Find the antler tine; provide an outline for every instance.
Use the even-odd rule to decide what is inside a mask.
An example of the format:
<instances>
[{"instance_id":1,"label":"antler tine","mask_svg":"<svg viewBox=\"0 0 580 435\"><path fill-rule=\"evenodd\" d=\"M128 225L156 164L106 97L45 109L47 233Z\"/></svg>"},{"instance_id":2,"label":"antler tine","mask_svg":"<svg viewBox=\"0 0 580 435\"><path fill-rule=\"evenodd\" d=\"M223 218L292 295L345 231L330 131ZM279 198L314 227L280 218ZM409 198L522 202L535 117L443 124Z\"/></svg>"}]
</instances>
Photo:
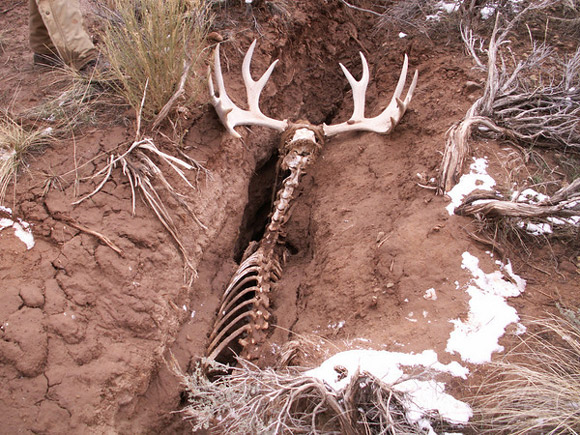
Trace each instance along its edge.
<instances>
[{"instance_id":1,"label":"antler tine","mask_svg":"<svg viewBox=\"0 0 580 435\"><path fill-rule=\"evenodd\" d=\"M363 74L360 81L356 81L354 78L342 64L340 65L353 90L354 108L353 114L347 122L335 125L323 125L324 133L327 137L340 133L350 131L370 131L378 133L388 133L394 128L404 114L412 98L414 90L416 86L418 77L418 70L415 73L411 84L403 101L400 97L405 86L408 67L408 58L405 54L403 65L399 79L392 98L389 104L382 113L373 118L368 118L364 117L365 94L368 83L368 65L363 54L360 53L363 69Z\"/></svg>"},{"instance_id":2,"label":"antler tine","mask_svg":"<svg viewBox=\"0 0 580 435\"><path fill-rule=\"evenodd\" d=\"M358 82L341 62L339 64L352 89L353 95L354 107L353 114L349 121L350 123L362 121L364 118L366 95L366 91L369 81L370 75L367 61L362 52L359 52L361 59L363 70L361 79Z\"/></svg>"},{"instance_id":3,"label":"antler tine","mask_svg":"<svg viewBox=\"0 0 580 435\"><path fill-rule=\"evenodd\" d=\"M242 66L242 73L244 82L246 87L248 104L250 111L253 112L262 113L259 107L259 98L263 89L265 86L278 62L278 59L273 62L258 81L254 81L251 76L250 68L254 50L256 45L257 40L254 40L247 52L244 58Z\"/></svg>"},{"instance_id":4,"label":"antler tine","mask_svg":"<svg viewBox=\"0 0 580 435\"><path fill-rule=\"evenodd\" d=\"M270 118L264 115L259 108L259 97L269 78L277 62L276 60L262 76L257 82L251 78L250 69L251 60L256 42L255 40L248 50L243 61L242 74L246 88L249 110L245 110L240 108L234 104L227 94L225 87L221 66L220 51L220 44L218 44L215 51L214 66L214 74L217 85L217 95L216 93L210 70L208 67L208 81L211 101L223 124L230 134L238 138L242 137L233 128L239 125L257 125L272 128L278 131L284 131L288 124L286 120L282 121Z\"/></svg>"}]
</instances>

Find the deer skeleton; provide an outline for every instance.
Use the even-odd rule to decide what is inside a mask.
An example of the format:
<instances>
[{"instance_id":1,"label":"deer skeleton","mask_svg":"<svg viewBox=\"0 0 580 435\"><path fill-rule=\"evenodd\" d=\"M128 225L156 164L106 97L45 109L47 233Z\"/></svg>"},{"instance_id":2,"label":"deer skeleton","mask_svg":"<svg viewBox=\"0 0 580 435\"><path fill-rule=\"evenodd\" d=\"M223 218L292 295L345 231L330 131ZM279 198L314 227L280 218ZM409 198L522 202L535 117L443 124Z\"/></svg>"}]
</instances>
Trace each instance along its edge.
<instances>
[{"instance_id":1,"label":"deer skeleton","mask_svg":"<svg viewBox=\"0 0 580 435\"><path fill-rule=\"evenodd\" d=\"M274 61L258 81L251 78L250 65L256 42L254 41L245 55L242 67L242 74L247 94L248 110L241 109L233 103L227 94L221 68L219 43L215 51L214 75L217 86L217 93L211 75L211 66L208 70L211 101L221 121L230 134L238 138L242 137L233 129L241 125L254 125L268 127L282 133L280 168L288 174L276 195L269 221L262 239L245 253L245 258L230 281L223 295L217 318L210 336L207 354L209 360L223 361L226 355L234 356L233 346L240 349L240 357L251 360L259 358L259 346L267 337L271 315L269 311L270 300L268 295L274 282L280 279L286 255L285 242L285 225L290 217L290 210L301 178L316 159L327 137L350 131L367 131L379 133L389 133L397 125L410 103L419 73L415 73L404 100L400 98L405 86L409 59L405 56L401 73L391 101L381 114L372 118L365 118L365 96L369 78L369 68L364 55L360 53L363 70L361 79L357 81L343 65L339 64L352 88L354 104L353 114L349 120L340 124L316 126L304 121L294 122L273 119L263 114L259 107L260 95L278 61Z\"/></svg>"}]
</instances>

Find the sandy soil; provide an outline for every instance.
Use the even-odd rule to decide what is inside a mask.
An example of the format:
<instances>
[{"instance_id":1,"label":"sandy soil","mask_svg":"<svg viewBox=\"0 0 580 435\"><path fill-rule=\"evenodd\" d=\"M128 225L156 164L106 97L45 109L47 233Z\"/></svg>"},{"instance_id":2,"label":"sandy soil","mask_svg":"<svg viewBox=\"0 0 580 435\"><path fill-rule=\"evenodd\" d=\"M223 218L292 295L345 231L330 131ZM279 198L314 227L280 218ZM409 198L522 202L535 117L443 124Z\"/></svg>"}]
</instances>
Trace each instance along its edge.
<instances>
[{"instance_id":1,"label":"sandy soil","mask_svg":"<svg viewBox=\"0 0 580 435\"><path fill-rule=\"evenodd\" d=\"M273 167L279 136L263 128L239 128L244 140L228 137L210 105L196 107L181 149L211 171L211 177L201 177L194 192L165 167L168 179L185 196L205 229L168 197L168 205L199 275L190 287L185 283L183 259L174 243L150 209L138 199L135 216L131 216L131 188L118 168L99 194L77 206L71 203L94 189L98 181L86 179L103 166L110 151L134 135L134 115L123 113L112 123L84 128L33 157L4 204L30 224L37 244L30 250L8 230L0 231L0 361L2 433L180 433L189 430L178 414L182 390L168 363L173 357L184 370L204 353L217 304L247 242L262 229L274 178ZM349 133L328 140L316 165L306 177L287 233L293 251L272 296L275 328L264 348L264 361L272 360L278 348L296 334L321 337L340 349L355 345L407 352L434 349L445 363L453 358L444 351L454 318L464 318L468 311L466 294L457 290L454 282L471 278L461 267L461 254L466 251L481 258L483 270L494 271L493 259L465 231L471 221L446 213L447 200L416 184L436 176L447 128L461 118L480 90L465 83L480 81L456 36L403 38L375 30L371 17L333 2L293 2L289 20L256 9L259 33L243 8L232 7L219 14L215 29L233 42L222 46L227 64L226 81L230 95L239 102L245 93L239 72L244 51L254 38L260 37L253 64L255 76L277 57L281 61L262 98L262 110L273 117L332 123L348 119L352 106L350 90L337 64L342 61L356 76L360 71L359 51L366 53L373 79L367 94L367 110L374 115L386 105L397 80L404 52L409 55L412 70L419 69L419 84L409 111L393 134ZM27 3L7 0L0 7L0 106L18 114L55 95L53 83L58 74L33 66L27 44ZM578 305L578 279L573 262L578 248L556 244L533 252L534 264L517 255L512 259L515 271L529 282L525 294L510 301L522 316L541 315L559 298ZM474 155L489 157L491 172L501 184L510 150L492 141L475 143ZM105 235L124 252L122 257L95 237L77 228L78 224ZM48 174L62 175L58 188L42 191ZM172 154L174 147L158 136L155 143ZM428 288L437 289L437 301L422 298ZM454 385L459 396L468 387ZM501 343L508 345L513 339L508 335Z\"/></svg>"}]
</instances>

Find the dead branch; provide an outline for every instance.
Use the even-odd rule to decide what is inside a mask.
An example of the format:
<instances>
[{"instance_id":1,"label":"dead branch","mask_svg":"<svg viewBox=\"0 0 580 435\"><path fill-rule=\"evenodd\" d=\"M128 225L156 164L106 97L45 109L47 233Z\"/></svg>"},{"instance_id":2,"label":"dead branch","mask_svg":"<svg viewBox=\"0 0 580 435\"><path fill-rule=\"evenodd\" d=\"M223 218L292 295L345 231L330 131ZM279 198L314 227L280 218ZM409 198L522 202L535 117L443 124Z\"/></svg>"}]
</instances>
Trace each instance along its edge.
<instances>
[{"instance_id":1,"label":"dead branch","mask_svg":"<svg viewBox=\"0 0 580 435\"><path fill-rule=\"evenodd\" d=\"M482 200L477 204L471 204L464 203L456 209L456 214L486 217L511 217L534 218L557 217L571 217L580 214L580 209L566 208L575 202L564 201L555 206L527 204L493 199L495 200Z\"/></svg>"},{"instance_id":2,"label":"dead branch","mask_svg":"<svg viewBox=\"0 0 580 435\"><path fill-rule=\"evenodd\" d=\"M501 27L497 18L487 49L483 50L483 45L470 31L462 28L462 38L477 67L488 71L483 95L469 109L463 119L448 130L446 137L446 146L439 173L438 193L442 194L449 190L457 180L469 150L469 141L474 134L492 134L525 146L557 147L573 151L580 151L580 89L578 82L580 75L580 48L568 61L560 61L549 47L535 44L526 60L516 61L511 54L513 67L508 69L508 63L502 53L502 49L509 52L507 36L516 21L525 11L512 21ZM487 63L482 62L479 52L487 53ZM548 61L556 63L557 68L547 69Z\"/></svg>"},{"instance_id":3,"label":"dead branch","mask_svg":"<svg viewBox=\"0 0 580 435\"><path fill-rule=\"evenodd\" d=\"M418 423L408 423L405 406L407 395L366 372L354 372L350 381L344 389L337 391L320 379L305 375L304 369L295 368L277 369L260 369L249 362L240 360L240 367L233 368L212 362L212 370L229 373L212 381L208 380L201 364L195 367L193 374L189 376L180 375L189 395L189 404L183 411L185 418L192 420L195 430L211 427L223 433L239 434L254 433L290 433L297 434L338 433L352 435L363 433L420 434L425 433ZM420 374L404 375L398 382L430 375L426 371ZM439 416L433 415L433 420L437 421Z\"/></svg>"},{"instance_id":4,"label":"dead branch","mask_svg":"<svg viewBox=\"0 0 580 435\"><path fill-rule=\"evenodd\" d=\"M573 234L577 232L577 224L580 213L580 179L576 179L573 183L561 189L550 197L536 203L522 202L520 198L516 196L512 201L499 198L497 194L477 192L468 195L460 206L454 211L458 214L472 216L481 221L489 219L495 219L503 225L508 225L515 229L526 229L525 221L532 221L536 226L540 223L544 225L541 234L553 232L553 228L558 230L561 235L567 233ZM511 217L512 223L508 223Z\"/></svg>"}]
</instances>

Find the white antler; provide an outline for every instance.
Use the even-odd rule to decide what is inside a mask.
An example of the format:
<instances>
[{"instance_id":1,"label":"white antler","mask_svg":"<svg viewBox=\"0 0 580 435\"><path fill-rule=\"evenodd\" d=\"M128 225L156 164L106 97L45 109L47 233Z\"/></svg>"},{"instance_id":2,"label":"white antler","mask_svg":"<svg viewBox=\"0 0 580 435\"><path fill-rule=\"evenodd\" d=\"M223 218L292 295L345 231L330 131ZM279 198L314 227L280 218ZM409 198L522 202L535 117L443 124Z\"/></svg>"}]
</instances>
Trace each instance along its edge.
<instances>
[{"instance_id":1,"label":"white antler","mask_svg":"<svg viewBox=\"0 0 580 435\"><path fill-rule=\"evenodd\" d=\"M408 59L406 54L405 56L403 66L394 94L389 104L381 114L373 118L364 118L366 89L369 81L369 71L367 62L363 54L360 53L363 69L361 80L357 81L347 69L341 63L340 66L351 86L353 93L354 107L353 114L349 120L343 123L335 125L323 125L324 135L329 136L344 132L361 130L379 133L388 133L396 126L405 112L410 102L417 82L418 72L416 71L406 96L404 100L399 99L405 85L408 66Z\"/></svg>"},{"instance_id":2,"label":"white antler","mask_svg":"<svg viewBox=\"0 0 580 435\"><path fill-rule=\"evenodd\" d=\"M233 128L239 125L255 125L269 127L279 131L284 131L287 127L289 123L285 120L281 121L267 117L261 111L259 107L259 101L260 95L268 80L278 60L272 63L268 69L258 81L254 81L251 76L250 69L251 60L256 43L254 39L244 58L242 69L242 73L247 93L247 98L249 110L245 110L241 109L235 105L226 93L220 60L219 43L216 49L215 54L214 72L217 85L217 96L216 94L213 81L211 77L211 71L208 70L211 101L223 124L230 134L238 138L242 137Z\"/></svg>"}]
</instances>

